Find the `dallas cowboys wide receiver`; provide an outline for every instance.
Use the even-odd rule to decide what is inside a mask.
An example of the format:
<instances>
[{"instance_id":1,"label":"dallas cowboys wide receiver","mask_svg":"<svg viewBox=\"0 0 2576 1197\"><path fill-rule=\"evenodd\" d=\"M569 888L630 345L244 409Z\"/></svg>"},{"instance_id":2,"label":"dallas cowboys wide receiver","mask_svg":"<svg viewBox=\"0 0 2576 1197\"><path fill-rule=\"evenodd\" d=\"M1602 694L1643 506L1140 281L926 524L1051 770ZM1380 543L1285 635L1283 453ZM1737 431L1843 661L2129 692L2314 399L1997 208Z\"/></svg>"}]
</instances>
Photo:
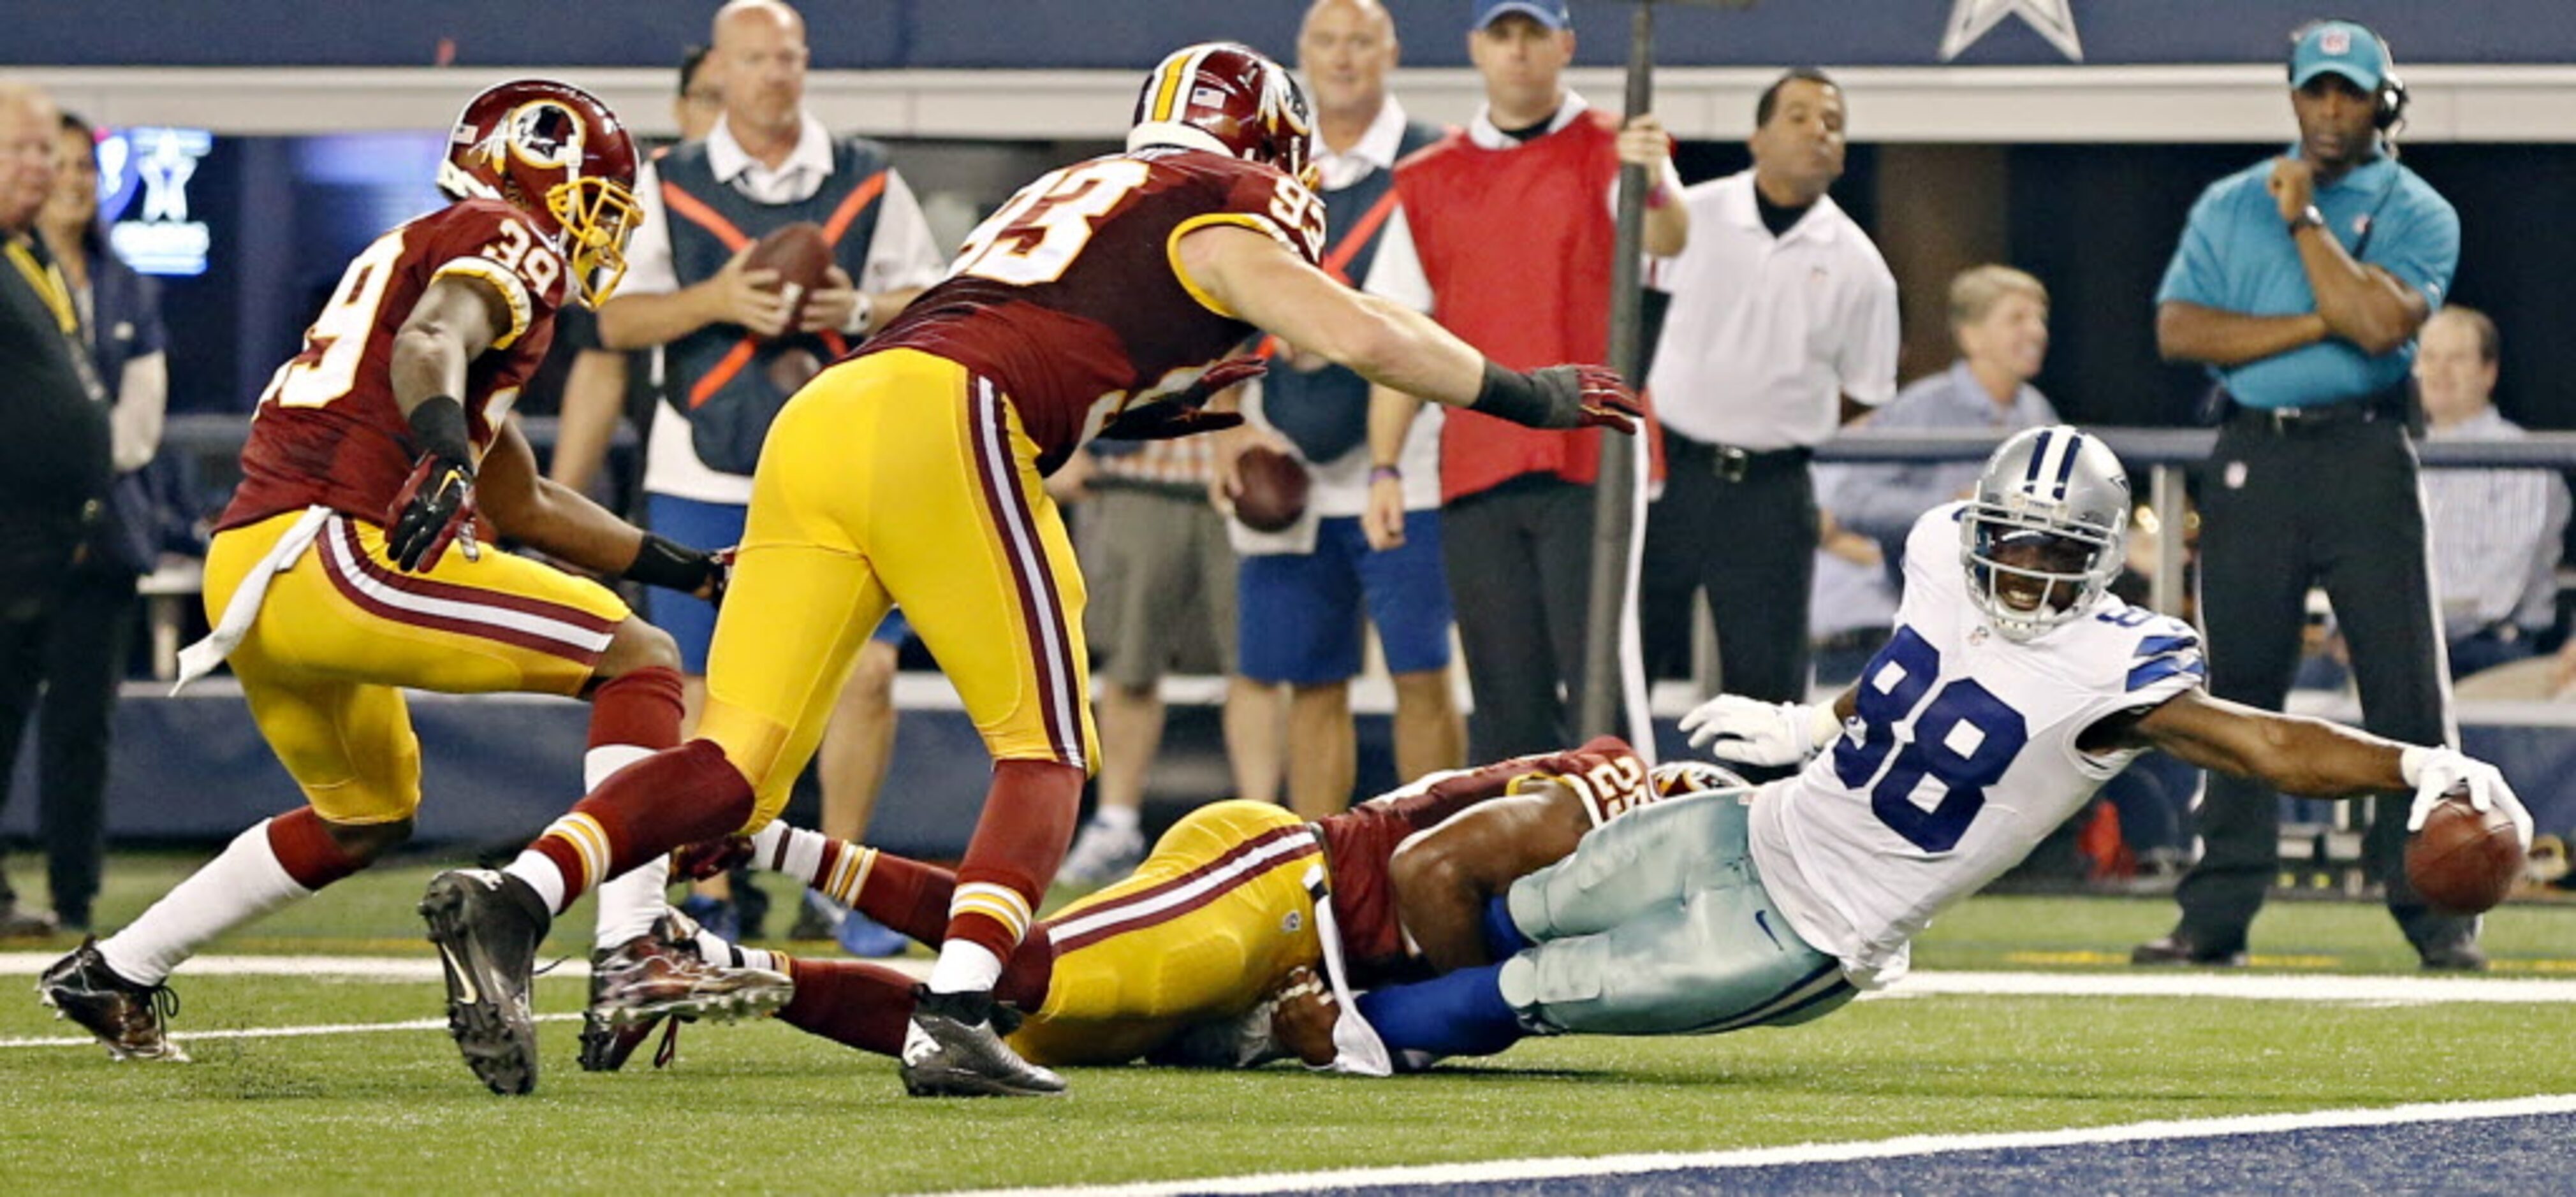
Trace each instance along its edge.
<instances>
[{"instance_id":1,"label":"dallas cowboys wide receiver","mask_svg":"<svg viewBox=\"0 0 2576 1197\"><path fill-rule=\"evenodd\" d=\"M2070 426L2022 431L1993 454L1972 498L1927 512L1907 540L1905 593L1892 640L1830 705L1767 704L1724 695L1689 713L1681 726L1718 757L1752 765L1806 764L1784 781L1669 800L1587 834L1572 857L1517 881L1485 922L1497 964L1361 996L1357 1011L1401 1060L1496 1051L1528 1033L1685 1034L1805 1022L1905 973L1911 940L1941 910L2003 873L2147 747L2304 795L2343 797L2414 788L2413 826L2461 782L2477 808L2503 807L2530 838L2530 819L2495 768L2446 747L2402 745L2314 719L2269 713L2206 697L2199 637L2191 627L2106 593L2122 562L2130 489L2117 457L2097 438Z\"/></svg>"}]
</instances>

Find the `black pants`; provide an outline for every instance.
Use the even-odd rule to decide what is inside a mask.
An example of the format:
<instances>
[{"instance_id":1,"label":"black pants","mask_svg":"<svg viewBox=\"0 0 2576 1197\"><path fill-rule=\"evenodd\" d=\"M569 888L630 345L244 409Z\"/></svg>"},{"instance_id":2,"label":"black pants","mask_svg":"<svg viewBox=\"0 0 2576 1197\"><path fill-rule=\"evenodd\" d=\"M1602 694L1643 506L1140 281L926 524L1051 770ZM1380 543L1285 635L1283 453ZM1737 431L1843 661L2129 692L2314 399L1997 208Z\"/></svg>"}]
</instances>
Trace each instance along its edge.
<instances>
[{"instance_id":1,"label":"black pants","mask_svg":"<svg viewBox=\"0 0 2576 1197\"><path fill-rule=\"evenodd\" d=\"M2211 693L2266 710L2280 710L2299 660L2305 593L2312 583L2324 586L2348 643L2367 730L2414 745L2446 742L2448 688L2426 557L2426 533L2414 451L2397 421L2350 421L2278 430L2241 417L2222 430L2204 483L2199 604L2208 639ZM2196 822L2206 853L2180 884L2181 931L2209 951L2238 950L2278 871L2278 795L2259 783L2213 772ZM2405 878L2402 855L2410 794L2392 793L2373 799L2363 853L2368 874L2384 884L2388 907L2419 950L2475 934L2475 920L2433 915Z\"/></svg>"},{"instance_id":2,"label":"black pants","mask_svg":"<svg viewBox=\"0 0 2576 1197\"><path fill-rule=\"evenodd\" d=\"M87 928L99 884L103 849L104 803L113 710L124 669L137 602L135 576L116 568L74 569L50 609L25 618L0 621L0 804L5 801L30 712L40 712L37 773L39 810L53 908L66 927ZM0 876L0 904L16 900L5 876Z\"/></svg>"},{"instance_id":3,"label":"black pants","mask_svg":"<svg viewBox=\"0 0 2576 1197\"><path fill-rule=\"evenodd\" d=\"M1731 470L1714 447L1666 432L1667 476L1663 494L1650 510L1641 587L1641 617L1650 677L1689 676L1691 595L1705 588L1716 630L1723 692L1766 701L1804 702L1809 687L1809 615L1819 515L1804 451L1757 455Z\"/></svg>"},{"instance_id":4,"label":"black pants","mask_svg":"<svg viewBox=\"0 0 2576 1197\"><path fill-rule=\"evenodd\" d=\"M1541 475L1524 475L1493 489L1450 502L1440 512L1443 549L1474 706L1469 722L1470 759L1482 761L1561 750L1579 740L1573 712L1581 710L1596 488Z\"/></svg>"}]
</instances>

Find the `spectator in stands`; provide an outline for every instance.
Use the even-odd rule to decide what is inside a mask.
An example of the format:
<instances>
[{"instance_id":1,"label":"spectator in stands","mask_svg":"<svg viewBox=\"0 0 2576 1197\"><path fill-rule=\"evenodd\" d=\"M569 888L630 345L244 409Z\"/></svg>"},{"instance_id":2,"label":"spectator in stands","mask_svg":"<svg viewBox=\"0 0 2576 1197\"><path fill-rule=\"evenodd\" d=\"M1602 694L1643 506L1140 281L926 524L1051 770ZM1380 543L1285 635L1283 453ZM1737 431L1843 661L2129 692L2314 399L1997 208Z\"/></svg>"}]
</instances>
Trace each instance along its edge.
<instances>
[{"instance_id":1,"label":"spectator in stands","mask_svg":"<svg viewBox=\"0 0 2576 1197\"><path fill-rule=\"evenodd\" d=\"M2295 667L2304 590L2321 581L2345 633L2369 731L2398 741L2442 743L2450 723L2416 458L2406 439L2407 377L2417 331L2446 294L2459 254L2460 224L2452 205L2384 149L2405 105L2383 40L2352 21L2321 21L2297 32L2289 65L2290 101L2301 135L2290 151L2212 183L2193 207L2159 291L2155 336L2165 359L2208 364L2229 404L2203 490L2201 614L2209 641L2210 691L2220 699L2277 711ZM2251 924L2278 873L2278 798L2261 782L2216 776L2196 814L2205 853L2176 891L2182 916L2173 932L2132 952L2137 964L2241 964ZM2377 800L2363 852L2395 918L2427 969L2483 969L2475 919L2436 913L2413 889L2401 864L2408 802L2392 792Z\"/></svg>"},{"instance_id":2,"label":"spectator in stands","mask_svg":"<svg viewBox=\"0 0 2576 1197\"><path fill-rule=\"evenodd\" d=\"M1947 318L1961 356L1946 371L1915 381L1867 419L1870 428L1884 430L1988 430L2000 437L2018 430L2060 422L2052 404L2031 383L2043 365L2049 341L2049 296L2044 286L2030 274L2002 265L1980 265L1955 274L1948 291ZM1843 466L1817 488L1821 503L1843 525L1880 543L1892 560L1900 554L1904 535L1925 510L1966 496L1982 468L1979 460Z\"/></svg>"},{"instance_id":3,"label":"spectator in stands","mask_svg":"<svg viewBox=\"0 0 2576 1197\"><path fill-rule=\"evenodd\" d=\"M1757 101L1750 170L1690 187L1685 202L1694 236L1663 278L1674 296L1650 379L1669 451L1670 477L1648 520L1643 621L1658 676L1685 674L1692 594L1704 589L1716 629L1723 690L1766 701L1803 702L1809 683L1807 604L1819 531L1817 495L1807 466L1813 450L1847 420L1894 397L1898 338L1896 286L1876 247L1826 193L1845 166L1845 97L1822 71L1803 68L1783 73Z\"/></svg>"},{"instance_id":4,"label":"spectator in stands","mask_svg":"<svg viewBox=\"0 0 2576 1197\"><path fill-rule=\"evenodd\" d=\"M1901 594L1881 543L1841 525L1834 511L1828 506L1820 511L1820 542L1816 552L1809 615L1815 681L1821 685L1846 685L1858 676L1863 666L1888 641ZM1816 480L1820 493L1840 484L1837 475L1856 466L1830 465L1816 468Z\"/></svg>"},{"instance_id":5,"label":"spectator in stands","mask_svg":"<svg viewBox=\"0 0 2576 1197\"><path fill-rule=\"evenodd\" d=\"M1308 517L1283 533L1259 533L1234 523L1234 545L1240 554L1238 667L1261 687L1253 701L1274 707L1279 684L1289 691L1284 760L1289 805L1311 820L1345 809L1356 785L1356 735L1349 686L1362 667L1364 620L1375 626L1394 689L1393 752L1399 781L1464 764L1465 732L1450 669L1453 617L1439 534L1439 448L1443 419L1437 411L1418 416L1397 457L1403 495L1404 542L1382 552L1371 551L1360 525L1369 494L1368 384L1356 374L1286 346L1258 385L1253 409L1308 466ZM1366 278L1393 205L1393 164L1442 136L1440 127L1410 120L1384 84L1399 55L1392 19L1377 0L1317 0L1304 15L1298 55L1316 111L1320 193L1329 211L1326 265L1345 281ZM1247 757L1278 758L1275 712L1241 720ZM1230 478L1232 457L1256 438L1242 433L1219 441L1219 477ZM1247 789L1242 798L1274 797Z\"/></svg>"},{"instance_id":6,"label":"spectator in stands","mask_svg":"<svg viewBox=\"0 0 2576 1197\"><path fill-rule=\"evenodd\" d=\"M99 380L108 392L113 488L37 637L42 646L38 789L53 914L65 930L88 931L104 848L104 806L116 700L139 610L137 579L156 567L159 553L158 523L151 494L139 473L158 451L168 383L157 289L110 252L100 224L96 138L89 124L66 112L60 117L58 172L36 228L70 290ZM25 709L13 698L0 705L0 791L5 791L25 726Z\"/></svg>"},{"instance_id":7,"label":"spectator in stands","mask_svg":"<svg viewBox=\"0 0 2576 1197\"><path fill-rule=\"evenodd\" d=\"M710 60L721 87L723 112L702 142L684 143L640 171L637 190L644 212L624 286L599 315L600 340L610 349L662 348L672 401L656 404L646 450L647 521L658 533L688 545L719 549L738 541L751 492L751 470L770 420L796 386L906 305L946 264L911 191L877 142L832 136L803 106L808 54L804 23L793 8L773 0L732 0L715 14ZM821 753L827 832L864 835L864 812L891 752L891 705L836 714ZM806 297L801 328L784 328L788 305L772 274L744 269L750 244L765 233L800 220L822 224L836 251L831 285ZM651 617L681 643L691 716L702 708L706 651L715 608L680 596L656 595ZM604 891L599 944L610 947L640 933L663 905L616 896L662 884L653 870L642 870ZM861 703L884 696L888 669L856 678Z\"/></svg>"},{"instance_id":8,"label":"spectator in stands","mask_svg":"<svg viewBox=\"0 0 2576 1197\"><path fill-rule=\"evenodd\" d=\"M1162 741L1166 710L1160 687L1167 672L1212 669L1228 679L1223 728L1239 794L1276 786L1277 760L1254 760L1246 750L1247 741L1275 747L1276 738L1246 736L1244 722L1273 714L1258 698L1259 684L1237 674L1236 559L1227 539L1226 519L1209 503L1214 449L1208 437L1139 441L1099 440L1074 453L1048 484L1061 503L1079 501L1076 550L1091 591L1083 622L1098 661L1093 670L1099 745L1095 811L1069 849L1056 877L1070 885L1095 886L1124 875L1145 857L1141 812L1148 776Z\"/></svg>"},{"instance_id":9,"label":"spectator in stands","mask_svg":"<svg viewBox=\"0 0 2576 1197\"><path fill-rule=\"evenodd\" d=\"M1466 129L1403 161L1394 172L1397 200L1366 278L1366 290L1432 315L1451 331L1506 366L1606 357L1616 184L1623 164L1643 166L1655 180L1645 216L1644 250L1660 257L1680 252L1691 232L1665 132L1649 113L1614 119L1562 85L1576 42L1563 0L1476 0L1468 47L1487 100ZM1474 760L1543 752L1580 740L1567 715L1583 698L1599 432L1532 432L1472 411L1447 412L1441 436L1442 550L1450 578L1529 578L1531 585L1463 585L1452 590L1474 703L1469 735ZM1403 544L1407 504L1402 451L1421 400L1382 388L1373 392L1370 423L1371 491L1364 526L1372 546L1385 551ZM1642 705L1643 677L1631 677L1627 705ZM1653 468L1636 471L1643 487Z\"/></svg>"},{"instance_id":10,"label":"spectator in stands","mask_svg":"<svg viewBox=\"0 0 2576 1197\"><path fill-rule=\"evenodd\" d=\"M548 477L625 513L637 506L630 479L612 488L603 484L602 471L621 419L635 420L639 433L651 425L654 407L663 400L663 362L659 347L631 352L606 349L599 342L596 314L577 308L559 315L558 342L575 354L565 381L558 437L548 465ZM703 141L723 112L723 95L709 46L691 46L683 54L672 112L680 143ZM652 152L656 160L671 148L663 145Z\"/></svg>"},{"instance_id":11,"label":"spectator in stands","mask_svg":"<svg viewBox=\"0 0 2576 1197\"><path fill-rule=\"evenodd\" d=\"M2532 656L2535 639L2555 624L2556 576L2571 501L2562 475L2543 469L2430 469L2423 474L2436 589L2442 604L2443 632L2454 678ZM2499 413L2491 401L2498 376L2499 337L2493 320L2478 310L2451 304L2432 316L2421 330L2414 372L2431 439L2509 440L2523 438L2525 430Z\"/></svg>"},{"instance_id":12,"label":"spectator in stands","mask_svg":"<svg viewBox=\"0 0 2576 1197\"><path fill-rule=\"evenodd\" d=\"M0 728L0 788L7 785L26 718L44 689L56 689L66 717L98 736L96 743L78 746L48 727L40 780L49 839L59 823L78 824L93 844L97 835L96 800L104 767L105 741L93 708L104 704L98 681L87 678L95 648L70 661L58 653L67 604L73 603L113 476L110 393L99 376L74 286L39 231L39 216L54 193L61 139L58 112L44 92L30 85L0 81L0 299L0 376L8 379L6 400L0 402ZM0 876L0 937L46 934L58 924L53 913L19 908L14 890ZM90 893L85 889L55 895L85 922ZM71 859L58 853L50 863L55 884L79 887L85 883L60 871ZM95 847L91 847L87 887L95 889ZM85 793L88 811L69 809Z\"/></svg>"}]
</instances>

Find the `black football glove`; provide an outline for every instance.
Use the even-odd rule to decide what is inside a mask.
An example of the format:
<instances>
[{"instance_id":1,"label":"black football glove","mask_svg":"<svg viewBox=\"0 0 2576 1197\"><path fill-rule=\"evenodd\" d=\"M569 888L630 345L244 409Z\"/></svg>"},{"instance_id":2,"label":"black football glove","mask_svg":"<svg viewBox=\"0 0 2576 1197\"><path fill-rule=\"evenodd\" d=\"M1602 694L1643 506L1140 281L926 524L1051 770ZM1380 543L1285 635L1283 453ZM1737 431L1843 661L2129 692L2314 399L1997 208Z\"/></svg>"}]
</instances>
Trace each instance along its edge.
<instances>
[{"instance_id":1,"label":"black football glove","mask_svg":"<svg viewBox=\"0 0 2576 1197\"><path fill-rule=\"evenodd\" d=\"M720 606L730 580L736 550L732 548L708 553L647 533L634 560L620 576L649 585L691 595Z\"/></svg>"},{"instance_id":2,"label":"black football glove","mask_svg":"<svg viewBox=\"0 0 2576 1197\"><path fill-rule=\"evenodd\" d=\"M437 564L452 541L463 540L468 560L480 559L471 530L475 519L474 469L463 409L455 399L436 395L416 407L409 419L420 453L410 477L389 506L385 517L387 554L394 563L406 571L425 571Z\"/></svg>"},{"instance_id":3,"label":"black football glove","mask_svg":"<svg viewBox=\"0 0 2576 1197\"><path fill-rule=\"evenodd\" d=\"M1102 426L1100 437L1121 440L1160 440L1200 434L1239 426L1245 421L1239 413L1203 411L1204 404L1214 395L1265 373L1269 364L1259 356L1223 359L1207 367L1194 382L1165 398L1122 413Z\"/></svg>"},{"instance_id":4,"label":"black football glove","mask_svg":"<svg viewBox=\"0 0 2576 1197\"><path fill-rule=\"evenodd\" d=\"M1543 429L1574 429L1597 426L1633 435L1643 414L1633 391L1614 369L1593 365L1560 365L1529 372L1512 371L1488 360L1480 393L1470 409L1528 427Z\"/></svg>"}]
</instances>

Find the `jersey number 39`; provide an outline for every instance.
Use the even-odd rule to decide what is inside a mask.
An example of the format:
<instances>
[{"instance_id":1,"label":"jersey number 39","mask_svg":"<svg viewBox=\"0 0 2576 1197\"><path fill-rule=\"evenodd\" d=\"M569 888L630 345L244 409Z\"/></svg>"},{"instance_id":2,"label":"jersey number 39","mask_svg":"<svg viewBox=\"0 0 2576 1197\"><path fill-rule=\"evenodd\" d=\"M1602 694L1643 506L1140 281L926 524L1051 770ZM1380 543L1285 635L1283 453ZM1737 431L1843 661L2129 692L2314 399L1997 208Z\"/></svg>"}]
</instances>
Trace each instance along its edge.
<instances>
[{"instance_id":1,"label":"jersey number 39","mask_svg":"<svg viewBox=\"0 0 2576 1197\"><path fill-rule=\"evenodd\" d=\"M1846 734L1833 748L1837 779L1854 791L1867 787L1873 812L1889 828L1924 852L1939 853L1955 848L1986 801L1986 788L2000 779L2029 739L2025 718L1972 678L1959 678L1931 691L1941 672L1940 652L1909 627L1899 627L1890 642L1871 660L1855 690L1855 709L1864 731L1858 739ZM1927 776L1942 787L1940 800L1927 810L1912 797ZM1912 735L1899 746L1895 729L1913 715Z\"/></svg>"}]
</instances>

